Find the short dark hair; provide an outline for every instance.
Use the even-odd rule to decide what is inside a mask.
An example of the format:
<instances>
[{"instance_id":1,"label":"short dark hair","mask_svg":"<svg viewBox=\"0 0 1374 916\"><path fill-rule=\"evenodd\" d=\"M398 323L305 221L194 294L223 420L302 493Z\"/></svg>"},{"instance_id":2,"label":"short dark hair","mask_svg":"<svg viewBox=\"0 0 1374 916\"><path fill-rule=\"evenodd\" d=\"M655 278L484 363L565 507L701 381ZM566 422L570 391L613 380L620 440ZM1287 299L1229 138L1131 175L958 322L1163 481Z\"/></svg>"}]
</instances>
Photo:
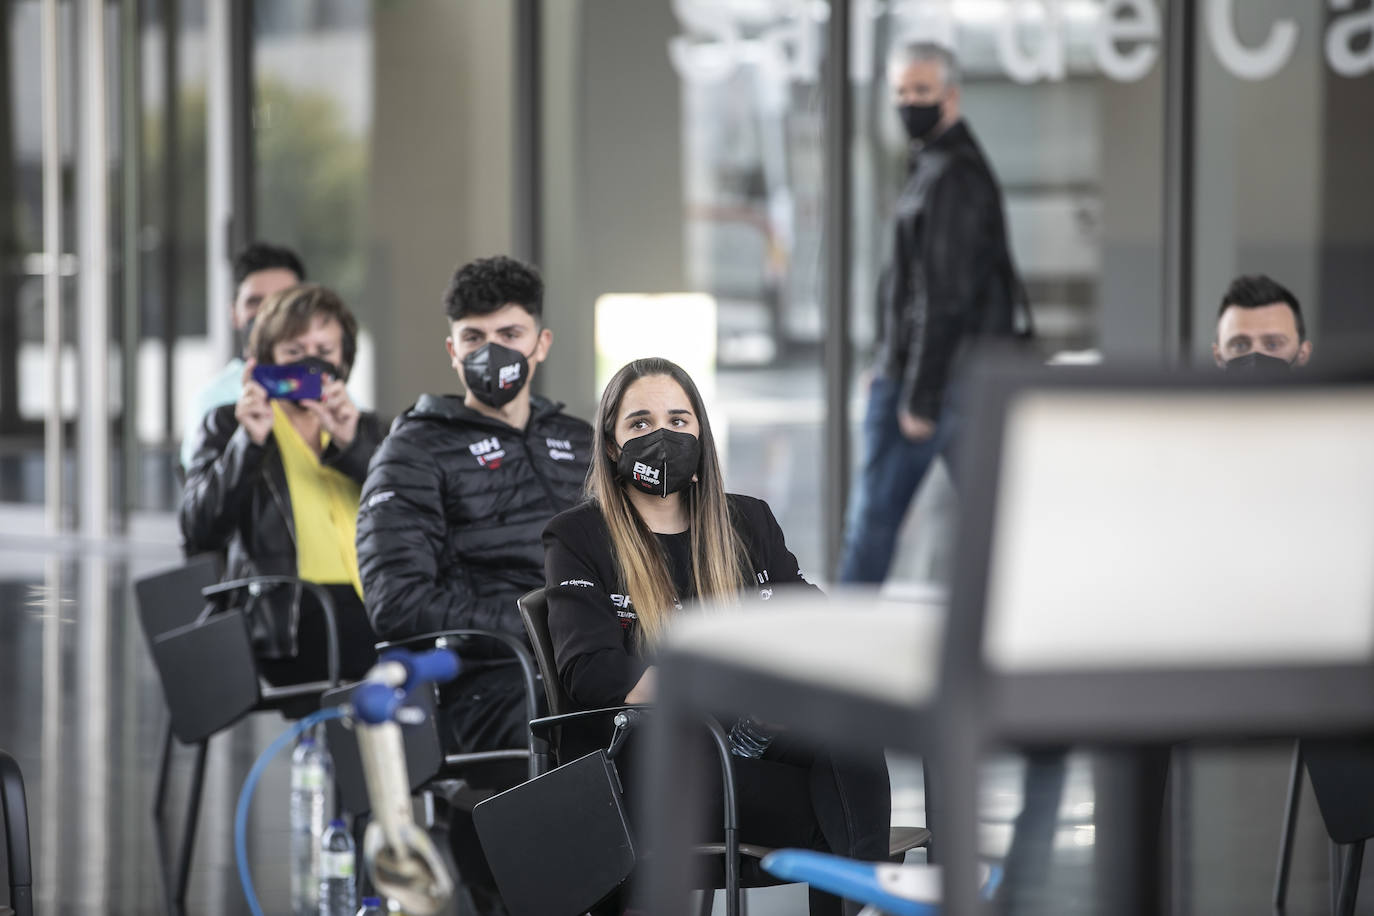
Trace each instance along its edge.
<instances>
[{"instance_id":1,"label":"short dark hair","mask_svg":"<svg viewBox=\"0 0 1374 916\"><path fill-rule=\"evenodd\" d=\"M249 343L249 351L259 364L272 364L274 360L272 352L276 344L307 332L317 315L338 321L342 329L342 370L346 375L351 368L356 354L358 325L355 317L336 293L318 284L302 284L272 294L264 302L254 321Z\"/></svg>"},{"instance_id":2,"label":"short dark hair","mask_svg":"<svg viewBox=\"0 0 1374 916\"><path fill-rule=\"evenodd\" d=\"M237 253L233 261L233 282L236 290L248 276L259 271L273 269L283 269L292 271L296 276L299 283L307 280L305 268L299 256L289 248L258 242L250 244Z\"/></svg>"},{"instance_id":3,"label":"short dark hair","mask_svg":"<svg viewBox=\"0 0 1374 916\"><path fill-rule=\"evenodd\" d=\"M538 269L531 265L507 256L493 256L472 261L460 268L454 275L444 296L445 312L449 321L454 322L470 315L490 314L512 303L519 305L538 321L542 316L544 285Z\"/></svg>"},{"instance_id":4,"label":"short dark hair","mask_svg":"<svg viewBox=\"0 0 1374 916\"><path fill-rule=\"evenodd\" d=\"M1222 315L1229 307L1256 308L1281 303L1287 304L1293 312L1300 343L1306 340L1306 329L1299 301L1292 292L1266 275L1241 275L1232 281L1222 299L1217 315L1218 322Z\"/></svg>"}]
</instances>

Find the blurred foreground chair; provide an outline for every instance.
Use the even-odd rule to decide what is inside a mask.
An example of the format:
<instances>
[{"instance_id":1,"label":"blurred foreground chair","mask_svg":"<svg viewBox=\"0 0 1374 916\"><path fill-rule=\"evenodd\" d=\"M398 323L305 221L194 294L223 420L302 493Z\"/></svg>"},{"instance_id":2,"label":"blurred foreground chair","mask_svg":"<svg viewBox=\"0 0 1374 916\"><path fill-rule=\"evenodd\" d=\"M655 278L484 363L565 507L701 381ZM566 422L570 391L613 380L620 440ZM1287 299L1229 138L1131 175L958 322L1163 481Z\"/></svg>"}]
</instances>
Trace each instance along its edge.
<instances>
[{"instance_id":1,"label":"blurred foreground chair","mask_svg":"<svg viewBox=\"0 0 1374 916\"><path fill-rule=\"evenodd\" d=\"M154 795L153 816L165 897L170 913L183 913L202 795L209 738L253 711L298 712L302 702L314 706L324 692L339 685L339 646L333 604L326 589L293 577L267 576L218 582L218 561L212 556L193 557L185 565L135 581L141 626L160 680L169 712ZM218 603L241 591L254 598L273 588L289 588L313 594L326 620L328 680L274 687L260 678L247 623L247 611L242 608L222 608ZM168 791L174 736L182 744L195 746L195 756L181 833L174 858L163 823Z\"/></svg>"},{"instance_id":2,"label":"blurred foreground chair","mask_svg":"<svg viewBox=\"0 0 1374 916\"><path fill-rule=\"evenodd\" d=\"M0 908L0 916L33 916L32 888L32 866L26 797L22 774L16 761L7 753L0 751L0 810L3 814L3 824L9 892L8 906ZM52 825L50 829L57 829L57 825Z\"/></svg>"},{"instance_id":3,"label":"blurred foreground chair","mask_svg":"<svg viewBox=\"0 0 1374 916\"><path fill-rule=\"evenodd\" d=\"M643 850L636 851L623 810L611 817L599 834L586 821L577 819L580 799L567 796L606 791L608 775L596 755L582 756L576 747L619 746L609 724L628 710L631 715L652 714L649 708L625 707L577 711L560 684L548 622L548 606L543 588L519 598L518 605L540 668L550 715L530 724L541 769L568 765L547 791L527 793L525 804L547 807L567 805L566 835L551 842L579 846L578 861L585 864L551 880L545 863L521 862L519 855L505 855L501 850L515 851L527 844L526 828L507 816L499 821L488 811L485 828L478 822L491 864L511 912L554 915L556 906L568 905L567 913L576 914L597 901L593 898L574 904L564 898L567 886L591 887L601 881L613 885L627 880ZM694 845L693 854L720 860L720 869L709 869L700 904L703 915L710 912L714 899L713 888L725 889L727 913L739 913L742 889L783 884L757 867L757 861L773 850L766 847L737 841L733 783L724 731L713 719L705 723L721 758L725 800L722 822L723 841ZM898 827L891 831L890 846L893 857L929 842L930 832L923 828ZM619 805L617 777L611 772L608 797L612 805ZM534 874L544 871L544 878L536 880ZM582 732L573 740L567 732Z\"/></svg>"},{"instance_id":4,"label":"blurred foreground chair","mask_svg":"<svg viewBox=\"0 0 1374 916\"><path fill-rule=\"evenodd\" d=\"M880 738L934 751L943 817L936 820L945 871L944 914L977 913L977 770L982 754L992 743L1141 745L1361 734L1374 728L1374 580L1368 560L1374 547L1374 374L1366 371L1240 382L1217 373L1025 368L988 359L970 378L969 427L962 443L962 513L955 576L946 624L869 599L804 610L784 639L777 635L791 608L693 619L670 635L660 673L662 728L653 770L664 805L654 839L680 855L674 828L692 803L674 753L694 713L749 707L762 716L835 737ZM1137 854L1097 884L1113 893L1112 913L1140 913L1143 888L1155 881L1154 838L1134 835L1127 818L1120 829ZM681 880L668 863L656 875L655 913L680 913ZM1293 483L1296 498L1267 499L1277 482Z\"/></svg>"}]
</instances>

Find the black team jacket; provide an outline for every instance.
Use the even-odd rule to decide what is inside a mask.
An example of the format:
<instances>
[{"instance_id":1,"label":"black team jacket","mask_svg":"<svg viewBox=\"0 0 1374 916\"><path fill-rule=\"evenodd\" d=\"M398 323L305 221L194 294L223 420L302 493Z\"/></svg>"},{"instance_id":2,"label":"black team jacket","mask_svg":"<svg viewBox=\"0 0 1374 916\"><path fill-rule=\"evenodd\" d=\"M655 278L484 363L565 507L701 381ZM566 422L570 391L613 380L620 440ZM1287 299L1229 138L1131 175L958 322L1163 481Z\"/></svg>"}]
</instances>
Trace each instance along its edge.
<instances>
[{"instance_id":1,"label":"black team jacket","mask_svg":"<svg viewBox=\"0 0 1374 916\"><path fill-rule=\"evenodd\" d=\"M586 422L563 414L562 405L534 396L528 426L522 431L465 407L460 397L425 394L397 420L371 462L363 489L357 527L357 553L366 606L375 631L381 639L398 639L446 629L479 628L525 635L515 602L520 595L543 584L544 556L540 536L550 518L580 501L591 449L592 429ZM462 651L468 657L495 657L507 654L500 646L472 644Z\"/></svg>"}]
</instances>

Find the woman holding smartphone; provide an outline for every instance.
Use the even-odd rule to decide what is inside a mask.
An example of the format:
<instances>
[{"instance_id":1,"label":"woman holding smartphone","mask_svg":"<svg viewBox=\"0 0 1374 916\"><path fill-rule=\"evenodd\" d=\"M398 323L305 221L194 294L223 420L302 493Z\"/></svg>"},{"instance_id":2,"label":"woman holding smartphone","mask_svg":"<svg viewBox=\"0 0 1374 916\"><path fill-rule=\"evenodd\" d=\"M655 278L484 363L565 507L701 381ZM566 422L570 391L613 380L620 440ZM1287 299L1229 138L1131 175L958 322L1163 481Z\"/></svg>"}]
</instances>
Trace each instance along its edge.
<instances>
[{"instance_id":1,"label":"woman holding smartphone","mask_svg":"<svg viewBox=\"0 0 1374 916\"><path fill-rule=\"evenodd\" d=\"M180 520L186 553L227 551L227 580L257 575L287 575L324 585L333 600L339 627L341 671L345 678L361 677L375 660L374 636L363 605L354 544L359 495L369 461L386 432L376 415L358 410L344 384L356 354L357 321L335 292L316 284L303 284L272 295L263 305L254 322L239 400L207 413L198 432L181 505ZM278 587L253 600L249 616L261 671L276 684L323 680L327 675L324 621L313 598L290 587ZM268 366L282 367L273 374L258 369ZM272 398L259 379L273 386Z\"/></svg>"},{"instance_id":2,"label":"woman holding smartphone","mask_svg":"<svg viewBox=\"0 0 1374 916\"><path fill-rule=\"evenodd\" d=\"M688 601L724 606L770 599L781 588L809 588L768 505L759 499L726 493L708 419L695 384L679 366L663 359L641 359L624 366L609 382L599 402L586 502L553 518L544 532L549 623L561 684L578 707L589 708L654 701L654 651L672 617ZM743 719L744 736L736 729L734 768L740 804L740 839L765 846L803 846L874 861L887 858L890 815L890 787L882 752L856 751L839 757ZM814 915L844 912L839 899L812 890L809 910ZM634 783L632 755L620 764L630 794Z\"/></svg>"}]
</instances>

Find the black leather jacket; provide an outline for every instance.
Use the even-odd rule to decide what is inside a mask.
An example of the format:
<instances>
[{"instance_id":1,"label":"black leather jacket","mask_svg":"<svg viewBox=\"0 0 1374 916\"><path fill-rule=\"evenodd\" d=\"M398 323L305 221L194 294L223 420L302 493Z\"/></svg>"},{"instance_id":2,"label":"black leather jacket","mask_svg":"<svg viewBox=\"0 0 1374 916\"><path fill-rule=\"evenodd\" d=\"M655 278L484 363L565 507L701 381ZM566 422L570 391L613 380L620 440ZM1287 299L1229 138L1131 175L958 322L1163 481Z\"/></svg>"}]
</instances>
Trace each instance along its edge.
<instances>
[{"instance_id":1,"label":"black leather jacket","mask_svg":"<svg viewBox=\"0 0 1374 916\"><path fill-rule=\"evenodd\" d=\"M914 154L914 166L894 208L890 260L880 280L878 292L879 317L878 364L882 374L901 383L901 403L916 416L938 420L953 363L962 345L972 336L1021 337L1030 335L1030 314L1009 250L999 186L984 154L967 125L961 120Z\"/></svg>"},{"instance_id":2,"label":"black leather jacket","mask_svg":"<svg viewBox=\"0 0 1374 916\"><path fill-rule=\"evenodd\" d=\"M235 405L229 404L209 412L199 428L181 502L180 525L186 554L227 551L226 580L257 575L297 575L295 527L284 467L274 438L269 437L263 445L255 445L235 417ZM295 656L295 624L299 612L293 588L279 588L265 593L250 615L255 647L261 658L285 658ZM384 427L375 414L363 412L354 439L347 448L340 449L331 443L321 456L321 461L362 484L369 461L384 436Z\"/></svg>"}]
</instances>

